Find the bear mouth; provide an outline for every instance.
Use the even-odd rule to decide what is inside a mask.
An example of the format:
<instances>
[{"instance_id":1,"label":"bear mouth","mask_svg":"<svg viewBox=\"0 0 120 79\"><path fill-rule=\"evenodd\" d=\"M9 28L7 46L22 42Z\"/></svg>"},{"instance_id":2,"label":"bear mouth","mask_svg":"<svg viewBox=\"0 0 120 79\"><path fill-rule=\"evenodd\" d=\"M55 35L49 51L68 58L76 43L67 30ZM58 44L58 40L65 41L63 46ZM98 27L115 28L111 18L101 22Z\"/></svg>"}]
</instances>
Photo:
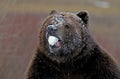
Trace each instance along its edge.
<instances>
[{"instance_id":1,"label":"bear mouth","mask_svg":"<svg viewBox=\"0 0 120 79\"><path fill-rule=\"evenodd\" d=\"M57 48L61 47L61 41L59 37L55 36L48 36L48 40L49 46L53 48Z\"/></svg>"}]
</instances>

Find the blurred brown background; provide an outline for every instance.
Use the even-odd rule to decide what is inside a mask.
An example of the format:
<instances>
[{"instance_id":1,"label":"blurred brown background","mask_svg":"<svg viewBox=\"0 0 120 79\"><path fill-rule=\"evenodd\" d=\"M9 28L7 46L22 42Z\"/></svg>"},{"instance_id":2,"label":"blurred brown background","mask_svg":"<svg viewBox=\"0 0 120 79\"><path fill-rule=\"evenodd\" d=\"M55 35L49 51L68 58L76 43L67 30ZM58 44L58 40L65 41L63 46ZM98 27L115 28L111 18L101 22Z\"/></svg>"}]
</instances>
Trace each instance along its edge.
<instances>
[{"instance_id":1,"label":"blurred brown background","mask_svg":"<svg viewBox=\"0 0 120 79\"><path fill-rule=\"evenodd\" d=\"M89 27L92 33L98 42L115 58L119 65L120 67L120 0L0 0L0 79L23 79L25 70L31 58L33 53L35 53L38 41L38 35L41 24L45 17L48 16L51 10L55 9L59 11L79 12L81 10L86 10L88 11L90 16Z\"/></svg>"}]
</instances>

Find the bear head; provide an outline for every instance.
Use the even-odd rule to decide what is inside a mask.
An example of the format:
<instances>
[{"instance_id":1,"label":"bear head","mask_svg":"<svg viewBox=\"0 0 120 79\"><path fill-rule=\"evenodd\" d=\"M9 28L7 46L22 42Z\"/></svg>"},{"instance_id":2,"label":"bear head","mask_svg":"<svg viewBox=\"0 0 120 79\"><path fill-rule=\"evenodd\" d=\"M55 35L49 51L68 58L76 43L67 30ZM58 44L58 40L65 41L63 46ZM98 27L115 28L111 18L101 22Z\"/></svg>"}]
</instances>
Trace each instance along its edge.
<instances>
[{"instance_id":1,"label":"bear head","mask_svg":"<svg viewBox=\"0 0 120 79\"><path fill-rule=\"evenodd\" d=\"M81 53L82 48L85 46L86 39L88 36L86 35L88 35L87 31L88 27L88 15L87 11L81 11L77 13L57 12L59 11L54 10L52 11L51 11L50 15L46 18L41 27L40 32L40 42L39 47L40 51L47 55L49 57L53 60L62 61L70 59L68 58L72 58L74 57Z\"/></svg>"}]
</instances>

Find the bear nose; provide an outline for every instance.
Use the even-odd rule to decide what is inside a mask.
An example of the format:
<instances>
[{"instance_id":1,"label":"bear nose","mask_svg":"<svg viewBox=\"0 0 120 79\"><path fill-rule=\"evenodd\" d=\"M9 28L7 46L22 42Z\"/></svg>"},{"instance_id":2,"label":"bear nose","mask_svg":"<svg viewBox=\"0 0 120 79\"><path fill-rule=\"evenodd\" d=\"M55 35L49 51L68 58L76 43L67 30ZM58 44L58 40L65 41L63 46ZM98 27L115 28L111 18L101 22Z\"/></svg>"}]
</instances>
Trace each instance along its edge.
<instances>
[{"instance_id":1,"label":"bear nose","mask_svg":"<svg viewBox=\"0 0 120 79\"><path fill-rule=\"evenodd\" d=\"M48 25L47 29L50 31L56 31L57 29L55 25Z\"/></svg>"}]
</instances>

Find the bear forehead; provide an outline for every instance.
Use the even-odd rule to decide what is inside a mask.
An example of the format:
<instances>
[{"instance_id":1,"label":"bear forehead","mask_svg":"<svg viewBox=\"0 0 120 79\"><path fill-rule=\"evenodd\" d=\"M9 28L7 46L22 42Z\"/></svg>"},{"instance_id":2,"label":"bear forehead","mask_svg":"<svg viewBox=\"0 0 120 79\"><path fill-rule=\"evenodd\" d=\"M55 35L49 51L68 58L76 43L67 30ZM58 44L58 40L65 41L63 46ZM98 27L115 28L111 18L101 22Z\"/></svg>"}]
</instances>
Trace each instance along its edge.
<instances>
[{"instance_id":1,"label":"bear forehead","mask_svg":"<svg viewBox=\"0 0 120 79\"><path fill-rule=\"evenodd\" d=\"M56 26L61 26L65 23L67 22L68 23L78 22L79 24L81 22L82 24L82 19L75 14L74 13L64 12L59 12L59 13L48 16L47 21L46 19L45 25L47 25L47 26L51 24L54 24Z\"/></svg>"},{"instance_id":2,"label":"bear forehead","mask_svg":"<svg viewBox=\"0 0 120 79\"><path fill-rule=\"evenodd\" d=\"M70 23L68 24L78 22L82 22L81 18L80 18L73 13L65 12L60 12L55 14L54 14L50 16L49 17L47 20L46 26L48 26L52 24L53 25L59 27L64 25L62 24L64 24L68 23L66 24Z\"/></svg>"},{"instance_id":3,"label":"bear forehead","mask_svg":"<svg viewBox=\"0 0 120 79\"><path fill-rule=\"evenodd\" d=\"M62 19L67 20L72 20L70 19L77 21L81 21L83 20L74 13L66 12L59 12L55 14L49 16L49 20L58 20L59 18L59 22L62 21L64 20Z\"/></svg>"},{"instance_id":4,"label":"bear forehead","mask_svg":"<svg viewBox=\"0 0 120 79\"><path fill-rule=\"evenodd\" d=\"M47 17L43 24L43 26L48 27L46 26L53 24L51 25L60 26L64 26L62 25L67 23L68 24L74 24L78 23L82 25L84 28L84 23L81 17L77 16L77 14L76 13L66 12L57 12L59 13L52 14Z\"/></svg>"},{"instance_id":5,"label":"bear forehead","mask_svg":"<svg viewBox=\"0 0 120 79\"><path fill-rule=\"evenodd\" d=\"M81 18L76 15L76 14L68 12L60 12L51 16L54 17L55 17L59 18L64 17L72 19L73 18L76 20L81 20Z\"/></svg>"}]
</instances>

